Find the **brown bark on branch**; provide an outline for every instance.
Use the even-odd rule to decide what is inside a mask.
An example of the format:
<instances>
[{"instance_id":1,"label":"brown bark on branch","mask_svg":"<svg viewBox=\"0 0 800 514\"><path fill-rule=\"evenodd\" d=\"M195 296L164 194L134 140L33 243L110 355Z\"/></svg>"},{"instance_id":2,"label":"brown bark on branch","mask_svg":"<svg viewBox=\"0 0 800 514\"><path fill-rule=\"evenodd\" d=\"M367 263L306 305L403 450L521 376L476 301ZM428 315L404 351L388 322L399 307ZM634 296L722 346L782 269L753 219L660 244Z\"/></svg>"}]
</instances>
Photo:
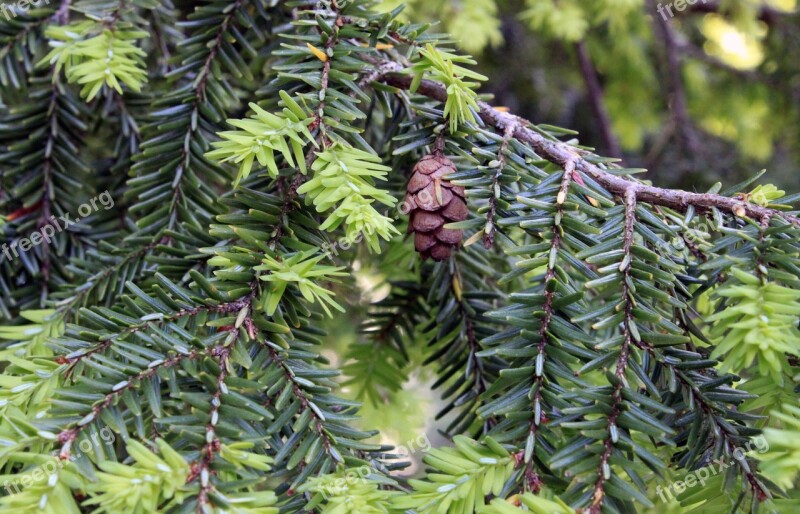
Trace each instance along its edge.
<instances>
[{"instance_id":1,"label":"brown bark on branch","mask_svg":"<svg viewBox=\"0 0 800 514\"><path fill-rule=\"evenodd\" d=\"M484 123L502 132L508 125L515 125L514 138L530 146L543 158L562 167L570 161L574 161L576 171L592 178L608 191L624 198L629 191L633 191L637 201L666 207L681 211L690 206L703 210L716 208L730 212L739 217L745 216L757 220L778 217L800 227L800 218L794 215L738 199L710 193L695 193L677 189L659 188L613 174L588 161L583 157L587 152L560 141L550 140L529 128L531 123L513 114L499 111L484 102L478 102L479 110L478 114ZM389 72L376 79L388 85L403 89L410 89L413 76L399 73L402 69L401 65L387 66L385 62L382 68ZM423 79L415 92L441 102L446 102L447 92L443 85L435 81Z\"/></svg>"}]
</instances>

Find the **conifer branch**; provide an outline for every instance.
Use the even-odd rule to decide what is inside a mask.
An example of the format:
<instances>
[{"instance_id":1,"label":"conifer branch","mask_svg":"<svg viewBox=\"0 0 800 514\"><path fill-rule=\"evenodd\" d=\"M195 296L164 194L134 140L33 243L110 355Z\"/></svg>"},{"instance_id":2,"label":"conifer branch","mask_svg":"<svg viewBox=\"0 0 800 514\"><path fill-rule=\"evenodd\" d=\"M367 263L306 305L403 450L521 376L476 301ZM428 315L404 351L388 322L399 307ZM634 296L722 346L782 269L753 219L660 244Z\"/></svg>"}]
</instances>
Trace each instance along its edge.
<instances>
[{"instance_id":1,"label":"conifer branch","mask_svg":"<svg viewBox=\"0 0 800 514\"><path fill-rule=\"evenodd\" d=\"M475 322L472 313L463 296L462 285L464 281L460 267L456 264L451 287L452 293L458 302L459 314L462 320L464 333L466 340L467 358L465 369L471 376L472 386L476 398L480 398L483 393L487 390L491 383L487 376L482 358L478 354L481 348L476 332ZM489 428L498 421L493 418L488 418L484 422Z\"/></svg>"},{"instance_id":2,"label":"conifer branch","mask_svg":"<svg viewBox=\"0 0 800 514\"><path fill-rule=\"evenodd\" d=\"M202 351L193 350L186 354L179 354L156 363L141 371L124 381L120 382L113 387L112 392L106 394L100 402L92 406L91 411L73 426L65 427L58 435L58 440L61 445L59 457L62 461L70 458L72 445L80 433L99 417L104 410L111 406L115 399L120 398L123 394L139 385L143 381L153 377L161 370L176 366L187 360L193 360L212 355L220 349L220 347L211 347Z\"/></svg>"},{"instance_id":3,"label":"conifer branch","mask_svg":"<svg viewBox=\"0 0 800 514\"><path fill-rule=\"evenodd\" d=\"M157 242L152 242L132 250L116 262L105 267L86 279L85 283L77 288L72 296L57 303L57 311L64 313L66 320L72 314L73 308L77 306L102 282L129 264L149 254L158 244Z\"/></svg>"},{"instance_id":4,"label":"conifer branch","mask_svg":"<svg viewBox=\"0 0 800 514\"><path fill-rule=\"evenodd\" d=\"M65 371L65 375L69 375L76 365L85 359L97 353L101 353L114 344L114 342L135 333L153 326L159 326L165 323L175 321L187 317L193 317L204 312L229 313L236 311L249 304L250 298L240 299L215 305L205 305L177 311L171 315L161 316L156 319L149 319L137 324L131 325L115 334L109 335L91 348L79 351L71 355L61 356L56 359L60 364L70 364Z\"/></svg>"},{"instance_id":5,"label":"conifer branch","mask_svg":"<svg viewBox=\"0 0 800 514\"><path fill-rule=\"evenodd\" d=\"M180 201L182 180L186 175L186 168L190 166L190 161L192 157L190 149L190 138L194 137L199 125L196 120L200 115L200 107L206 98L206 90L211 69L229 25L236 15L237 11L245 0L236 0L233 8L229 10L223 19L207 55L205 61L193 83L194 93L194 100L192 106L192 120L185 135L185 143L181 151L180 163L178 167L179 178L172 183L173 193L168 212L170 221L167 227L172 228L175 221L174 214Z\"/></svg>"},{"instance_id":6,"label":"conifer branch","mask_svg":"<svg viewBox=\"0 0 800 514\"><path fill-rule=\"evenodd\" d=\"M747 217L758 220L767 215L780 218L796 226L800 226L800 219L795 215L734 198L708 193L696 193L675 189L660 188L629 180L621 177L592 163L582 155L586 152L559 141L551 140L529 128L531 123L512 114L499 111L484 102L478 102L479 108L478 114L486 125L502 130L509 125L516 125L513 136L521 142L528 144L541 156L551 162L563 166L570 160L574 160L576 171L588 175L613 194L624 196L626 191L633 190L638 202L667 207L684 212L690 205L702 210L719 209L730 212L739 217ZM386 69L391 70L377 80L401 89L410 89L413 76L395 73L403 68L399 65L386 65ZM447 101L447 90L440 84L428 79L422 79L416 92L440 102Z\"/></svg>"},{"instance_id":7,"label":"conifer branch","mask_svg":"<svg viewBox=\"0 0 800 514\"><path fill-rule=\"evenodd\" d=\"M236 0L226 14L222 21L215 37L212 43L209 47L209 51L203 64L195 80L195 96L194 111L198 109L200 103L205 101L208 78L211 71L212 65L220 50L221 44L229 26L236 15L236 13L242 6L246 0Z\"/></svg>"},{"instance_id":8,"label":"conifer branch","mask_svg":"<svg viewBox=\"0 0 800 514\"><path fill-rule=\"evenodd\" d=\"M709 432L712 439L710 446L716 446L717 442L721 443L725 455L731 458L740 447L741 437L737 434L731 433L730 424L726 422L720 423L716 414L718 408L707 401L702 392L692 380L681 370L674 370L679 381L690 391L707 421L713 427ZM759 500L763 501L772 497L770 491L759 479L755 472L755 464L748 464L746 458L733 458L734 463L739 467L748 484Z\"/></svg>"},{"instance_id":9,"label":"conifer branch","mask_svg":"<svg viewBox=\"0 0 800 514\"><path fill-rule=\"evenodd\" d=\"M598 478L595 484L591 506L589 510L590 514L601 514L606 492L604 488L606 481L610 479L612 473L609 462L618 439L617 419L622 411L623 390L628 386L625 374L631 354L631 345L635 343L633 338L630 324L633 323L633 305L629 283L630 279L629 274L632 258L631 250L633 241L636 218L636 195L634 190L630 189L625 191L624 204L623 253L623 260L619 268L622 274L621 293L624 314L622 326L623 337L616 364L615 373L616 381L611 397L611 413L608 418L609 437L604 441L604 450L600 458L600 464L598 470Z\"/></svg>"},{"instance_id":10,"label":"conifer branch","mask_svg":"<svg viewBox=\"0 0 800 514\"><path fill-rule=\"evenodd\" d=\"M529 424L528 438L534 440L542 422L547 420L548 416L547 410L543 408L544 398L541 392L545 386L545 369L546 349L549 342L549 332L554 313L553 303L555 298L555 291L548 286L556 277L556 260L561 247L561 228L558 220L563 214L563 205L569 192L575 174L575 161L569 160L563 165L563 173L556 199L556 209L554 215L554 222L551 228L552 233L549 248L547 269L543 278L544 290L544 301L542 307L542 317L538 335L537 352L534 371L534 391L532 411ZM526 454L525 484L527 489L537 493L541 485L540 479L535 469L532 456Z\"/></svg>"},{"instance_id":11,"label":"conifer branch","mask_svg":"<svg viewBox=\"0 0 800 514\"><path fill-rule=\"evenodd\" d=\"M342 462L342 457L335 447L335 442L328 435L324 427L325 420L324 416L310 398L303 390L295 374L289 365L286 358L278 353L272 345L262 343L262 345L269 353L271 360L280 367L286 380L292 384L291 389L293 394L300 404L303 411L308 411L314 421L314 428L322 441L325 452L331 456L336 462Z\"/></svg>"},{"instance_id":12,"label":"conifer branch","mask_svg":"<svg viewBox=\"0 0 800 514\"><path fill-rule=\"evenodd\" d=\"M492 195L489 199L489 209L486 216L487 222L484 234L484 247L488 249L493 246L496 229L496 219L497 203L499 196L499 179L505 166L506 160L506 154L510 141L514 138L514 133L517 127L516 124L509 124L503 130L503 136L498 149L496 162L493 162L495 170L493 175L491 191Z\"/></svg>"},{"instance_id":13,"label":"conifer branch","mask_svg":"<svg viewBox=\"0 0 800 514\"><path fill-rule=\"evenodd\" d=\"M208 496L213 487L210 481L211 467L215 455L220 449L220 441L216 434L216 427L219 420L222 394L227 388L225 381L228 375L230 347L235 341L235 333L239 331L237 327L230 327L231 332L234 336L231 342L221 347L215 347L211 353L220 366L220 371L216 381L216 390L211 396L211 405L209 413L209 422L206 429L205 437L206 443L200 452L199 462L192 468L192 472L187 479L187 483L199 475L200 481L200 489L196 510L197 514L202 514L207 508L209 501ZM249 305L242 308L249 311Z\"/></svg>"},{"instance_id":14,"label":"conifer branch","mask_svg":"<svg viewBox=\"0 0 800 514\"><path fill-rule=\"evenodd\" d=\"M54 197L54 190L52 182L53 150L58 130L59 97L61 85L55 71L55 66L50 66L50 75L53 79L51 86L50 98L47 110L47 118L44 124L48 128L44 146L45 150L42 165L42 197L40 207L40 214L36 224L37 230L41 230L44 226L51 223L52 209L51 203ZM42 291L42 297L46 297L50 279L51 257L49 249L44 252L42 259L41 270L43 279L41 283ZM68 23L70 0L62 0L58 9L50 20L58 24L63 25Z\"/></svg>"},{"instance_id":15,"label":"conifer branch","mask_svg":"<svg viewBox=\"0 0 800 514\"><path fill-rule=\"evenodd\" d=\"M37 230L41 230L45 225L51 223L52 208L51 203L53 196L53 188L51 175L52 167L52 152L56 131L57 122L56 119L58 108L57 104L59 95L59 83L54 79L51 89L51 94L49 104L47 108L48 116L46 123L47 126L52 128L48 130L48 134L45 140L45 149L44 160L42 166L42 183L43 187L41 203L39 207L40 214L36 224ZM47 290L50 278L50 250L44 252L41 269L43 280L41 283L43 297L47 295ZM52 67L50 73L55 73Z\"/></svg>"},{"instance_id":16,"label":"conifer branch","mask_svg":"<svg viewBox=\"0 0 800 514\"><path fill-rule=\"evenodd\" d=\"M323 61L322 70L320 74L319 101L314 116L314 120L309 127L309 130L319 129L321 137L320 143L324 149L328 143L328 137L325 133L324 119L324 113L328 91L329 79L334 51L338 41L338 30L344 24L334 1L331 6L335 17L332 27L332 33L328 35L324 47L324 52L317 54L318 50L309 43L310 48L319 59Z\"/></svg>"}]
</instances>

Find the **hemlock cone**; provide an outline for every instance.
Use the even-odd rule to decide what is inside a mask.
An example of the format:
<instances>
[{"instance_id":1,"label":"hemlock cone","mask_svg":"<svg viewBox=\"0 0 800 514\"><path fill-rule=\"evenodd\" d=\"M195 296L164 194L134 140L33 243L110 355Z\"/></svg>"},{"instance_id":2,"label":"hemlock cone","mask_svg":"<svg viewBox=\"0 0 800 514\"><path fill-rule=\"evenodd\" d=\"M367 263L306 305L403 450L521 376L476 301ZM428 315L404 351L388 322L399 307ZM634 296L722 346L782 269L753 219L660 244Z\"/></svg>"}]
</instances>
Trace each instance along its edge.
<instances>
[{"instance_id":1,"label":"hemlock cone","mask_svg":"<svg viewBox=\"0 0 800 514\"><path fill-rule=\"evenodd\" d=\"M446 179L447 175L457 170L451 161L442 155L425 155L414 167L408 184L405 204L409 210L409 233L413 233L415 249L419 252L423 259L430 257L436 261L442 261L450 257L453 248L457 247L463 237L463 231L450 229L444 226L451 222L464 221L468 215L464 188L453 184Z\"/></svg>"},{"instance_id":2,"label":"hemlock cone","mask_svg":"<svg viewBox=\"0 0 800 514\"><path fill-rule=\"evenodd\" d=\"M659 188L637 178L638 171L576 145L569 130L534 123L482 102L473 60L453 49L449 36L398 19L401 9L382 14L368 0L206 0L202 2L54 0L34 7L6 4L15 14L0 21L0 222L4 247L45 229L54 217L81 218L43 243L0 260L0 466L0 509L11 512L138 514L151 513L364 513L679 512L796 512L800 448L798 395L800 344L800 220L792 207L800 197L752 180L699 193ZM410 376L423 365L432 370L442 406L437 416L450 443L424 453L424 474L412 480L393 473L406 465L370 426L399 417ZM673 483L713 462L727 462L723 470L679 494ZM113 195L112 208L78 212L102 190ZM360 327L346 351L339 344L350 325ZM403 196L412 210L407 217L396 207ZM359 420L360 408L377 413Z\"/></svg>"}]
</instances>

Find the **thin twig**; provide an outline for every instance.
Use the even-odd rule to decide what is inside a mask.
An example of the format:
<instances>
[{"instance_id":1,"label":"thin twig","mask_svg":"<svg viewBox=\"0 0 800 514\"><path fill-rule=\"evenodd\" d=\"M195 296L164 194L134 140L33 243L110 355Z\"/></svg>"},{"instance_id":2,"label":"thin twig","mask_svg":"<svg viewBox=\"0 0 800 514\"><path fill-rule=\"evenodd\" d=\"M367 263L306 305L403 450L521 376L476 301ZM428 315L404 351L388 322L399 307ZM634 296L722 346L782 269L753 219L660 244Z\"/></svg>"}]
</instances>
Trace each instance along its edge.
<instances>
[{"instance_id":1,"label":"thin twig","mask_svg":"<svg viewBox=\"0 0 800 514\"><path fill-rule=\"evenodd\" d=\"M221 443L216 433L216 429L219 419L222 395L226 388L225 381L228 377L229 357L235 336L231 342L222 347L216 348L212 355L217 358L220 369L216 382L216 391L212 394L211 405L209 412L209 422L206 428L206 443L201 453L200 461L192 468L192 475L200 477L200 489L196 511L199 514L205 513L205 506L209 504L209 494L214 488L210 481L211 467L216 453L220 451ZM237 328L231 327L233 333L238 332ZM187 478L188 483L191 478Z\"/></svg>"},{"instance_id":2,"label":"thin twig","mask_svg":"<svg viewBox=\"0 0 800 514\"><path fill-rule=\"evenodd\" d=\"M517 127L513 124L506 126L503 132L503 137L497 153L497 160L493 175L489 201L489 209L487 215L487 222L484 231L484 246L486 249L493 247L496 229L495 217L496 219L497 202L499 195L499 181L507 159L506 154L510 142L514 137L514 132Z\"/></svg>"},{"instance_id":3,"label":"thin twig","mask_svg":"<svg viewBox=\"0 0 800 514\"><path fill-rule=\"evenodd\" d=\"M544 302L542 306L542 317L538 335L537 352L534 375L532 415L529 424L529 437L535 438L540 425L547 420L547 413L542 404L544 400L542 392L545 382L545 369L546 349L550 340L549 331L554 311L555 291L548 288L548 284L556 278L555 259L551 258L543 280L544 290ZM560 217L563 213L563 205L568 195L570 187L575 176L575 160L568 160L563 167L563 174L556 200L556 209L555 216ZM534 459L530 455L530 460L526 463L525 474L525 487L537 494L542 483L534 468ZM555 223L552 227L552 233L548 255L557 255L562 243L560 229Z\"/></svg>"},{"instance_id":4,"label":"thin twig","mask_svg":"<svg viewBox=\"0 0 800 514\"><path fill-rule=\"evenodd\" d=\"M612 411L608 418L608 426L609 434L604 443L604 450L601 456L598 468L598 477L595 484L592 503L589 509L589 514L600 514L605 500L605 482L610 479L611 470L609 461L613 453L614 446L617 441L617 419L622 413L623 391L626 386L625 372L630 358L631 346L634 342L631 326L633 315L633 305L628 284L632 257L631 248L633 244L636 215L636 195L634 190L628 189L624 195L625 217L623 235L623 260L620 267L622 275L622 285L621 298L624 305L624 317L622 327L623 338L616 364L615 375L617 380L611 396Z\"/></svg>"}]
</instances>

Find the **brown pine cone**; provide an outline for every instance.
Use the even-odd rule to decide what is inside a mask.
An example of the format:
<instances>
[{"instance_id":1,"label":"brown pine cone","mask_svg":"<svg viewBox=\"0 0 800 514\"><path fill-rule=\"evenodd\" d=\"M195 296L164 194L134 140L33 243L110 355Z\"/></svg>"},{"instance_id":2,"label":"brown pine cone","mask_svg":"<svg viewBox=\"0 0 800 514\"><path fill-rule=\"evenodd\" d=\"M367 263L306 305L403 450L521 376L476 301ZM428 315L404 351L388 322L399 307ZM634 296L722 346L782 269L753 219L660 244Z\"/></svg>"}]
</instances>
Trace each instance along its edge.
<instances>
[{"instance_id":1,"label":"brown pine cone","mask_svg":"<svg viewBox=\"0 0 800 514\"><path fill-rule=\"evenodd\" d=\"M415 247L424 259L430 257L434 260L439 261L449 258L453 248L459 244L463 237L463 231L443 228L445 224L465 220L468 214L463 187L454 185L441 177L454 173L456 169L453 163L442 155L434 155L423 156L415 166L407 187L407 194L405 204L409 210L410 217L408 231L415 234Z\"/></svg>"}]
</instances>

